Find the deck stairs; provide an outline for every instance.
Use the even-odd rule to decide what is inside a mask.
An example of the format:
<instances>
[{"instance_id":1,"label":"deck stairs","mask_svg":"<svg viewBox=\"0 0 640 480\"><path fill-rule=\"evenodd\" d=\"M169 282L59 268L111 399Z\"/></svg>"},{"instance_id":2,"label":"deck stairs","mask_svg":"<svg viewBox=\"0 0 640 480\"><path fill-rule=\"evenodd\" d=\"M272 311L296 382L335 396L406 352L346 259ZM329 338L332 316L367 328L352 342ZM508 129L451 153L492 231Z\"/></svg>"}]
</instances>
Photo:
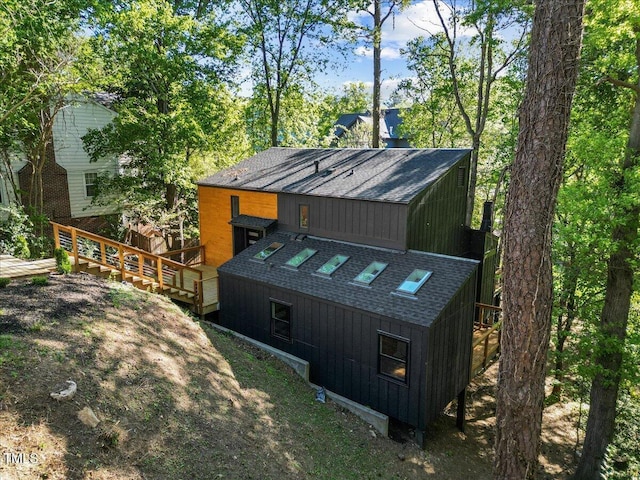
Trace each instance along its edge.
<instances>
[{"instance_id":1,"label":"deck stairs","mask_svg":"<svg viewBox=\"0 0 640 480\"><path fill-rule=\"evenodd\" d=\"M167 252L162 255L156 255L139 249L74 227L66 226L52 222L53 231L56 248L63 248L72 260L74 271L78 272L82 271L101 277L129 283L137 288L161 294L188 305L195 314L202 315L218 310L218 277L216 267L204 264L204 250L202 246Z\"/></svg>"}]
</instances>

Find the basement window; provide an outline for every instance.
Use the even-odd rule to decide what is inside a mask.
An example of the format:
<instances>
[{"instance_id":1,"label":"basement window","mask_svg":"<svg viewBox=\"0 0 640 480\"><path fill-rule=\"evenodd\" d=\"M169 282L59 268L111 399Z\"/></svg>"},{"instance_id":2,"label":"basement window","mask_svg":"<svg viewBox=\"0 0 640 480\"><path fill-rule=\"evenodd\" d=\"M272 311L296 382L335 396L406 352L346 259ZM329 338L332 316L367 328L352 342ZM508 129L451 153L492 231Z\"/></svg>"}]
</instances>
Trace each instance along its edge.
<instances>
[{"instance_id":1,"label":"basement window","mask_svg":"<svg viewBox=\"0 0 640 480\"><path fill-rule=\"evenodd\" d=\"M280 249L284 246L284 243L274 242L267 247L254 255L254 258L260 260L265 260L271 256Z\"/></svg>"},{"instance_id":2,"label":"basement window","mask_svg":"<svg viewBox=\"0 0 640 480\"><path fill-rule=\"evenodd\" d=\"M379 344L378 365L378 373L382 375L406 384L408 379L409 340L378 331Z\"/></svg>"},{"instance_id":3,"label":"basement window","mask_svg":"<svg viewBox=\"0 0 640 480\"><path fill-rule=\"evenodd\" d=\"M292 305L272 300L270 301L271 315L271 335L282 340L291 342L291 306Z\"/></svg>"},{"instance_id":4,"label":"basement window","mask_svg":"<svg viewBox=\"0 0 640 480\"><path fill-rule=\"evenodd\" d=\"M300 252L296 255L288 260L285 265L290 267L297 268L314 255L318 251L310 248L306 248Z\"/></svg>"},{"instance_id":5,"label":"basement window","mask_svg":"<svg viewBox=\"0 0 640 480\"><path fill-rule=\"evenodd\" d=\"M416 269L407 277L397 289L398 292L414 295L430 277L433 273L431 271Z\"/></svg>"},{"instance_id":6,"label":"basement window","mask_svg":"<svg viewBox=\"0 0 640 480\"><path fill-rule=\"evenodd\" d=\"M381 262L374 261L362 271L359 275L355 277L354 282L361 284L368 285L372 283L380 274L386 268L388 264Z\"/></svg>"},{"instance_id":7,"label":"basement window","mask_svg":"<svg viewBox=\"0 0 640 480\"><path fill-rule=\"evenodd\" d=\"M319 268L316 272L320 274L329 276L335 272L339 268L350 258L349 256L337 254Z\"/></svg>"}]
</instances>

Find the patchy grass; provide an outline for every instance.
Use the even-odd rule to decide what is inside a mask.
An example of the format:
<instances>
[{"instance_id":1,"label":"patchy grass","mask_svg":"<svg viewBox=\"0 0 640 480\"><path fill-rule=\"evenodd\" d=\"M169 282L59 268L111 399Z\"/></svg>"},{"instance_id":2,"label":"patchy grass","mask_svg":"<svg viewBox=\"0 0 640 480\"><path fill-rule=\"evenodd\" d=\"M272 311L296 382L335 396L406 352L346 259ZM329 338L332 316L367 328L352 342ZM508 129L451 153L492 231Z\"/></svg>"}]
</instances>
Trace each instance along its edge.
<instances>
[{"instance_id":1,"label":"patchy grass","mask_svg":"<svg viewBox=\"0 0 640 480\"><path fill-rule=\"evenodd\" d=\"M47 286L36 286L27 281L15 282L0 291L0 402L0 453L14 462L0 458L0 478L55 479L345 479L491 479L492 410L490 378L472 389L477 407L471 409L466 436L455 430L453 417L444 415L430 430L428 451L421 450L407 437L401 443L375 435L368 425L333 403L315 402L315 393L290 368L268 354L223 333L197 323L165 298L85 275L52 276ZM48 394L56 384L69 379L76 381L78 390L72 400L56 402ZM101 421L94 429L78 421L77 413L88 405Z\"/></svg>"}]
</instances>

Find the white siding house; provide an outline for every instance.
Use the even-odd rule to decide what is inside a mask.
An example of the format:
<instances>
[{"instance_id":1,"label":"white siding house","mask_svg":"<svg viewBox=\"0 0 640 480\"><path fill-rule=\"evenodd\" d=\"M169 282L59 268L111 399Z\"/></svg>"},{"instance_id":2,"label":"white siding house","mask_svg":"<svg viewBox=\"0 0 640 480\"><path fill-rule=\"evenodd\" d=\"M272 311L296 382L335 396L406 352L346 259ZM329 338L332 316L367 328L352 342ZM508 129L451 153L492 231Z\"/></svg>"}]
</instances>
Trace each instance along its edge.
<instances>
[{"instance_id":1,"label":"white siding house","mask_svg":"<svg viewBox=\"0 0 640 480\"><path fill-rule=\"evenodd\" d=\"M55 162L55 175L49 176L47 168L43 174L45 210L51 220L63 223L73 223L80 225L83 218L101 216L107 214L117 213L113 207L91 205L93 194L93 187L97 175L106 172L113 174L117 173L118 162L115 157L101 159L92 163L83 146L82 137L91 129L102 129L115 118L116 113L92 98L77 95L67 98L66 104L56 114L53 124L53 157L46 160ZM29 166L26 161L18 158L12 162L12 172L0 171L0 204L7 205L15 199L15 192L9 191L8 184L4 179L9 175L13 175L17 186L24 190Z\"/></svg>"}]
</instances>

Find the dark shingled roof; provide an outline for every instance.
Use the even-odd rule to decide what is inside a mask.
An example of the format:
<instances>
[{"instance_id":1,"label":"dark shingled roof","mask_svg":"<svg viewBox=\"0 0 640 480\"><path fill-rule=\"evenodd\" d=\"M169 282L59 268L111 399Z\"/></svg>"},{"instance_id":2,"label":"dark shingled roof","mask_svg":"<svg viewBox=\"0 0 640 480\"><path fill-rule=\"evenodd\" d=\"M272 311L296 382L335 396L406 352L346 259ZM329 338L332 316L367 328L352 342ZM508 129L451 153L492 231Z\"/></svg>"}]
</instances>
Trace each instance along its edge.
<instances>
[{"instance_id":1,"label":"dark shingled roof","mask_svg":"<svg viewBox=\"0 0 640 480\"><path fill-rule=\"evenodd\" d=\"M291 193L308 195L401 203L408 203L420 192L435 182L453 166L472 151L468 149L303 149L273 147L257 154L230 168L217 173L199 182L203 186L213 186L280 193ZM315 173L315 161L319 162L319 172Z\"/></svg>"},{"instance_id":2,"label":"dark shingled roof","mask_svg":"<svg viewBox=\"0 0 640 480\"><path fill-rule=\"evenodd\" d=\"M425 326L430 325L477 268L478 261L414 251L401 251L356 245L313 237L297 236L291 233L277 232L262 239L218 268L223 283L225 273L322 299L331 302L345 305L365 311ZM394 294L397 288L416 268L432 271L432 275L413 297ZM368 287L355 285L352 280L373 261L389 263L387 267ZM336 254L349 255L349 260L334 272L330 278L316 274L316 270ZM306 248L311 248L319 251L297 269L282 267L289 259ZM254 255L274 242L284 243L283 247L264 261L253 259Z\"/></svg>"},{"instance_id":3,"label":"dark shingled roof","mask_svg":"<svg viewBox=\"0 0 640 480\"><path fill-rule=\"evenodd\" d=\"M231 219L230 224L233 225L251 228L267 229L278 222L273 219L269 219L258 217L246 215L239 215Z\"/></svg>"}]
</instances>

